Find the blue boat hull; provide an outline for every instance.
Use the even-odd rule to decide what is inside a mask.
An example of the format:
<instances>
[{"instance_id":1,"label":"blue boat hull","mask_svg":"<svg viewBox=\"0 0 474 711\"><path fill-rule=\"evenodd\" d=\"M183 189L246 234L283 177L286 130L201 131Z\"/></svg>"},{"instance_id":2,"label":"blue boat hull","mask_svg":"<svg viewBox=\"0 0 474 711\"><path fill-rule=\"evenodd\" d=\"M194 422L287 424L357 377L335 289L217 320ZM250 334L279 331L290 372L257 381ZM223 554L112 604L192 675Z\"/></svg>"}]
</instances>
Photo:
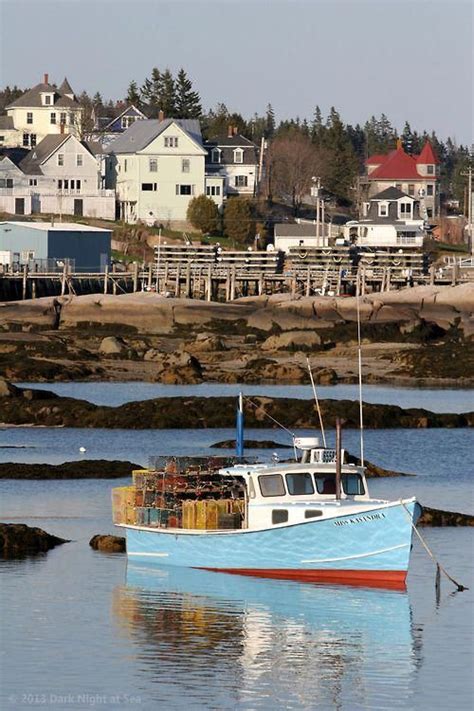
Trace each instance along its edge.
<instances>
[{"instance_id":1,"label":"blue boat hull","mask_svg":"<svg viewBox=\"0 0 474 711\"><path fill-rule=\"evenodd\" d=\"M171 565L266 577L400 587L404 585L408 568L411 547L412 523L415 513L415 501L409 501L404 504L398 503L373 508L362 513L342 515L335 518L312 520L299 524L282 526L257 531L243 530L224 532L217 531L195 532L127 526L127 552L132 560L155 561L163 565Z\"/></svg>"}]
</instances>

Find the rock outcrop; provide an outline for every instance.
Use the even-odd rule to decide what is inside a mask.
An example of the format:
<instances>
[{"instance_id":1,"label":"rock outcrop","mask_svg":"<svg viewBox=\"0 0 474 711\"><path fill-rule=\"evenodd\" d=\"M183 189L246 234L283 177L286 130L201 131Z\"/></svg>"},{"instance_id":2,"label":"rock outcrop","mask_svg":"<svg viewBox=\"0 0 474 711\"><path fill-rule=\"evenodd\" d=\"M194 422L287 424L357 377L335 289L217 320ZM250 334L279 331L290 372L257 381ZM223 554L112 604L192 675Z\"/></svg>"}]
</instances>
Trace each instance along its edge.
<instances>
[{"instance_id":1,"label":"rock outcrop","mask_svg":"<svg viewBox=\"0 0 474 711\"><path fill-rule=\"evenodd\" d=\"M126 539L123 537L119 537L111 535L103 535L97 534L90 539L89 545L95 550L112 553L122 553L126 551Z\"/></svg>"},{"instance_id":2,"label":"rock outcrop","mask_svg":"<svg viewBox=\"0 0 474 711\"><path fill-rule=\"evenodd\" d=\"M6 523L0 523L0 555L4 558L14 558L46 552L58 545L69 542L68 540L60 538L50 534L39 528L34 527L30 527L24 524Z\"/></svg>"}]
</instances>

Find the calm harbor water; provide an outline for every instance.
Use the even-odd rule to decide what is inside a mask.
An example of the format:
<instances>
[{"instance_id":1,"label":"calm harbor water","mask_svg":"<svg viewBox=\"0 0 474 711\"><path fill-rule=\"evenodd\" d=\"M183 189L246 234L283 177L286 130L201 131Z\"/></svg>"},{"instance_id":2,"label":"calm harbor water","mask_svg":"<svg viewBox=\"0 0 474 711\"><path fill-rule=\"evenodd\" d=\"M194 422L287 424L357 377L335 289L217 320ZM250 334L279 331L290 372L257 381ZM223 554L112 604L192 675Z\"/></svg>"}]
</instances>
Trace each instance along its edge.
<instances>
[{"instance_id":1,"label":"calm harbor water","mask_svg":"<svg viewBox=\"0 0 474 711\"><path fill-rule=\"evenodd\" d=\"M307 399L312 397L311 387L304 385L262 385L206 383L195 385L166 385L157 383L139 382L111 383L106 382L94 383L75 382L53 383L25 383L18 383L19 386L51 390L59 395L87 400L98 405L118 406L128 402L162 397L193 396L209 397L224 396L237 396L240 391L248 395L263 395ZM460 413L474 410L474 390L446 388L442 389L428 389L391 387L383 385L364 385L363 398L366 402L396 405L405 408L417 407L437 412L447 412ZM358 385L350 384L318 386L318 398L323 398L358 400L359 394Z\"/></svg>"},{"instance_id":2,"label":"calm harbor water","mask_svg":"<svg viewBox=\"0 0 474 711\"><path fill-rule=\"evenodd\" d=\"M128 565L124 556L98 553L89 549L88 540L96 533L114 533L110 515L110 490L127 480L98 480L62 481L0 481L0 520L33 524L72 541L34 559L0 562L2 709L29 709L39 707L57 709L111 708L164 709L333 709L352 711L371 709L472 709L474 698L472 667L474 604L474 536L471 528L424 529L423 535L449 572L471 590L459 593L443 578L440 602L436 603L433 562L415 541L406 593L261 580L195 571ZM415 494L426 505L474 513L473 486L472 430L439 430L366 431L366 457L384 466L417 475L369 482L372 494L389 498ZM220 453L209 445L234 436L232 429L141 431L36 428L9 428L0 430L0 461L58 462L80 458L127 459L145 465L150 455ZM289 441L277 430L248 430L247 438ZM358 448L358 432L344 431L344 445L355 453ZM291 454L287 449L274 448L282 457Z\"/></svg>"}]
</instances>

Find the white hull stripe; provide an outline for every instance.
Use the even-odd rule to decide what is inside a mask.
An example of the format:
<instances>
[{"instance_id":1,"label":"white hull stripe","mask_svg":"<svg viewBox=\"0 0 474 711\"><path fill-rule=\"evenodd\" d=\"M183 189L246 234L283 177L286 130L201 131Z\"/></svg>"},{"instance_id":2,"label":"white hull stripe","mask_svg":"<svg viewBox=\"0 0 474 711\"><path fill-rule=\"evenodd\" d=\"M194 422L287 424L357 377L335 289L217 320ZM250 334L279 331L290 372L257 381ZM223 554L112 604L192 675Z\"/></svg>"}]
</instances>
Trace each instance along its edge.
<instances>
[{"instance_id":1,"label":"white hull stripe","mask_svg":"<svg viewBox=\"0 0 474 711\"><path fill-rule=\"evenodd\" d=\"M391 551L403 548L409 547L410 544L403 544L367 553L356 554L351 556L339 557L335 558L315 559L308 559L300 561L302 563L324 563L355 559L367 557L377 555Z\"/></svg>"},{"instance_id":2,"label":"white hull stripe","mask_svg":"<svg viewBox=\"0 0 474 711\"><path fill-rule=\"evenodd\" d=\"M137 556L158 557L169 557L169 553L163 552L156 552L158 553L150 552L135 552L129 551L126 553L130 556L134 556L133 555Z\"/></svg>"}]
</instances>

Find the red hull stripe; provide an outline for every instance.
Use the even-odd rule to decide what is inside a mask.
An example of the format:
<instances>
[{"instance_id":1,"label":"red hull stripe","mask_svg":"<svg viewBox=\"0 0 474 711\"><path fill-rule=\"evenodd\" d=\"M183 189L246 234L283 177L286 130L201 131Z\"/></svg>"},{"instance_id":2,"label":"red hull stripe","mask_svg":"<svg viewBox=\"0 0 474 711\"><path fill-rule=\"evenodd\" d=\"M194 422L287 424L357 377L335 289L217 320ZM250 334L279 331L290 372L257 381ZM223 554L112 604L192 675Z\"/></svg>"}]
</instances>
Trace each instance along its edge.
<instances>
[{"instance_id":1,"label":"red hull stripe","mask_svg":"<svg viewBox=\"0 0 474 711\"><path fill-rule=\"evenodd\" d=\"M315 569L311 570L283 569L238 569L210 568L206 567L201 569L216 572L266 578L291 580L305 582L319 582L352 585L368 587L380 587L394 589L405 589L407 571L389 570L339 570Z\"/></svg>"}]
</instances>

